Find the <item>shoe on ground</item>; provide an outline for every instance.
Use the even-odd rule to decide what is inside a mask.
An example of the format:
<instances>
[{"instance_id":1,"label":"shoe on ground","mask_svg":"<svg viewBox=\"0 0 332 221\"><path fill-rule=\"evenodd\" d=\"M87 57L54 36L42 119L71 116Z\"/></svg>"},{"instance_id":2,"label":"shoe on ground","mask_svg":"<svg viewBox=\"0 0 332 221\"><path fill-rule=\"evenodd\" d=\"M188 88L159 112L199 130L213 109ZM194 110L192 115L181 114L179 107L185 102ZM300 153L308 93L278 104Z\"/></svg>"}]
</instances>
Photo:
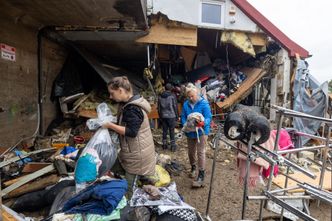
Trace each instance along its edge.
<instances>
[{"instance_id":1,"label":"shoe on ground","mask_svg":"<svg viewBox=\"0 0 332 221\"><path fill-rule=\"evenodd\" d=\"M193 188L197 188L204 187L204 185L205 171L203 170L199 170L199 173L197 178L194 182L193 180L192 186Z\"/></svg>"},{"instance_id":2,"label":"shoe on ground","mask_svg":"<svg viewBox=\"0 0 332 221\"><path fill-rule=\"evenodd\" d=\"M191 170L189 176L191 178L195 178L196 176L196 165L192 165L191 168Z\"/></svg>"}]
</instances>

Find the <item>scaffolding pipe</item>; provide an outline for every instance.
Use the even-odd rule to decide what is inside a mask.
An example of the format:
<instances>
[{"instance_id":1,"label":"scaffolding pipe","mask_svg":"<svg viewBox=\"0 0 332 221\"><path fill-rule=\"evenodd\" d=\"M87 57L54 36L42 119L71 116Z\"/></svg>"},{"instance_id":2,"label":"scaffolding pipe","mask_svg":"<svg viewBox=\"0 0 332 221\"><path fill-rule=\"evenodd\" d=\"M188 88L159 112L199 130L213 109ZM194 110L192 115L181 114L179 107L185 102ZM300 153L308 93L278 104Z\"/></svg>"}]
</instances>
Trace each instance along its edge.
<instances>
[{"instance_id":1,"label":"scaffolding pipe","mask_svg":"<svg viewBox=\"0 0 332 221\"><path fill-rule=\"evenodd\" d=\"M253 132L252 134L251 132L249 143L248 141L247 149L247 153L246 166L246 171L244 183L243 201L242 204L242 212L241 219L244 220L245 218L246 205L247 201L248 189L248 183L250 168L251 161L250 157L250 153L252 150L252 146L255 141Z\"/></svg>"},{"instance_id":2,"label":"scaffolding pipe","mask_svg":"<svg viewBox=\"0 0 332 221\"><path fill-rule=\"evenodd\" d=\"M290 165L291 166L297 170L301 172L311 178L314 179L316 178L316 175L310 172L303 169L303 168L289 160L280 156L276 153L265 148L258 145L256 146L263 150L264 150L275 157L276 158L280 160L278 161L282 160L286 165Z\"/></svg>"},{"instance_id":3,"label":"scaffolding pipe","mask_svg":"<svg viewBox=\"0 0 332 221\"><path fill-rule=\"evenodd\" d=\"M304 220L309 221L318 221L318 220L312 217L298 209L284 202L283 200L279 199L268 192L265 192L265 195L271 200L283 208L284 208L295 215Z\"/></svg>"},{"instance_id":4,"label":"scaffolding pipe","mask_svg":"<svg viewBox=\"0 0 332 221\"><path fill-rule=\"evenodd\" d=\"M306 195L291 195L287 196L275 196L276 198L281 199L287 199L291 200L296 199L313 199L313 197ZM268 200L269 198L265 196L248 196L247 199L250 200Z\"/></svg>"},{"instance_id":5,"label":"scaffolding pipe","mask_svg":"<svg viewBox=\"0 0 332 221\"><path fill-rule=\"evenodd\" d=\"M279 112L284 115L286 115L294 117L298 117L305 118L309 119L316 120L330 124L332 123L332 119L325 118L313 116L313 115L306 114L301 112L292 110L275 105L271 105L271 107L275 109Z\"/></svg>"},{"instance_id":6,"label":"scaffolding pipe","mask_svg":"<svg viewBox=\"0 0 332 221\"><path fill-rule=\"evenodd\" d=\"M214 178L216 164L219 148L220 145L219 144L221 134L221 130L222 128L220 125L216 134L216 139L214 139L213 148L214 146L214 156L213 160L211 176L210 180L210 184L208 196L207 206L206 210L206 214L205 216L207 220L211 220L209 216L209 212L211 200L213 188Z\"/></svg>"},{"instance_id":7,"label":"scaffolding pipe","mask_svg":"<svg viewBox=\"0 0 332 221\"><path fill-rule=\"evenodd\" d=\"M298 152L302 151L306 151L320 149L326 147L327 147L326 143L325 145L314 146L308 147L304 147L295 149L291 149L285 150L277 151L277 154L282 154L280 155L284 154ZM332 144L329 144L328 147L332 147Z\"/></svg>"}]
</instances>

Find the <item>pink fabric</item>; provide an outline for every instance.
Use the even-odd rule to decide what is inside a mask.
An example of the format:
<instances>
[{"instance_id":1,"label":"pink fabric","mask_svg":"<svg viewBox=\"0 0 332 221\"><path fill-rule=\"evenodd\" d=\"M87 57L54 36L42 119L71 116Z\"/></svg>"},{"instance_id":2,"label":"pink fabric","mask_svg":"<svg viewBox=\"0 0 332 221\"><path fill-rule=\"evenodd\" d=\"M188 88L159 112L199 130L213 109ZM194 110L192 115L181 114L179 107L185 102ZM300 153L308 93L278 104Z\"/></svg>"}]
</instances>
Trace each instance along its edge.
<instances>
[{"instance_id":1,"label":"pink fabric","mask_svg":"<svg viewBox=\"0 0 332 221\"><path fill-rule=\"evenodd\" d=\"M259 175L261 168L262 167L254 163L251 163L250 165L249 176L249 180L248 184L249 188L251 188L256 187L258 179L259 179ZM239 184L241 185L245 184L244 183L246 172L246 160L238 159L239 175Z\"/></svg>"},{"instance_id":2,"label":"pink fabric","mask_svg":"<svg viewBox=\"0 0 332 221\"><path fill-rule=\"evenodd\" d=\"M261 158L257 158L255 162L252 162L250 167L249 174L249 187L255 187L259 178L260 171L264 178L268 178L270 174L270 164ZM285 129L281 129L280 134L278 145L278 150L284 150L295 147L292 142L291 137ZM237 159L238 157L239 179L239 184L243 184L245 176L246 166L246 158L243 154L239 153ZM261 144L261 146L271 151L275 150L274 149L276 134L276 130L272 130L269 138L265 143ZM238 147L243 151L247 152L247 146L238 143ZM275 177L278 173L278 168L277 164L274 168L273 174Z\"/></svg>"},{"instance_id":3,"label":"pink fabric","mask_svg":"<svg viewBox=\"0 0 332 221\"><path fill-rule=\"evenodd\" d=\"M281 129L280 132L279 143L278 141L279 146L279 150L285 150L293 148L294 146L291 139L290 135L288 133L285 129ZM274 137L274 139L275 139L277 131L278 130L272 130L271 133Z\"/></svg>"},{"instance_id":4,"label":"pink fabric","mask_svg":"<svg viewBox=\"0 0 332 221\"><path fill-rule=\"evenodd\" d=\"M287 131L285 129L281 129L280 131L280 135L278 145L278 150L285 150L293 148L294 146L292 142L291 138ZM273 145L268 149L273 150L274 150L274 146L276 137L277 130L272 130L270 134L270 139L272 136L273 140ZM264 178L268 178L270 174L270 167L267 169L263 169L262 174L262 175ZM278 166L277 164L274 168L273 174L275 177L278 173Z\"/></svg>"}]
</instances>

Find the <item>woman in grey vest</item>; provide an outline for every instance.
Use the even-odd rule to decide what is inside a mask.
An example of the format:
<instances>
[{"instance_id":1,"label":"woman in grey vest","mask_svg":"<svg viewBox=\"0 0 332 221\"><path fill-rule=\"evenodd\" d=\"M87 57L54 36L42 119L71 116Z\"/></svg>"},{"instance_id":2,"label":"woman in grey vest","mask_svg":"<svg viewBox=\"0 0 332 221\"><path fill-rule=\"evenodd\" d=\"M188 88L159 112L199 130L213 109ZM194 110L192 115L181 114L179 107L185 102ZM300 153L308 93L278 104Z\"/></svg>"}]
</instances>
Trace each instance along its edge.
<instances>
[{"instance_id":1,"label":"woman in grey vest","mask_svg":"<svg viewBox=\"0 0 332 221\"><path fill-rule=\"evenodd\" d=\"M152 135L148 118L148 114L151 110L151 106L144 98L139 95L134 95L131 84L126 76L114 77L108 84L108 90L110 94L110 99L111 99L122 104L119 108L118 113L118 123L109 123L103 126L104 128L108 128L118 133L120 138L120 145L121 149L118 156L120 165L124 171L124 175L128 182L128 195L130 199L132 195L132 187L137 175L142 176L154 175L156 162L155 155L155 149Z\"/></svg>"}]
</instances>

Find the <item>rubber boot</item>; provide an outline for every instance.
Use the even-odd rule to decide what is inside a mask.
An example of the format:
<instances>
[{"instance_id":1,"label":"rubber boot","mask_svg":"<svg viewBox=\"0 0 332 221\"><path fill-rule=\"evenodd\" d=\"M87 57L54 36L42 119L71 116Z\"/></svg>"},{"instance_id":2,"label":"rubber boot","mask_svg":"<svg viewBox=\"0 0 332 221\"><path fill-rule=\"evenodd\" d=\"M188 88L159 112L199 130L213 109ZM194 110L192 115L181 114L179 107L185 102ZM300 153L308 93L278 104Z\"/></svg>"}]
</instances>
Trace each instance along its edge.
<instances>
[{"instance_id":1,"label":"rubber boot","mask_svg":"<svg viewBox=\"0 0 332 221\"><path fill-rule=\"evenodd\" d=\"M175 140L171 140L171 150L172 152L176 152L177 148L177 146L175 142Z\"/></svg>"},{"instance_id":2,"label":"rubber boot","mask_svg":"<svg viewBox=\"0 0 332 221\"><path fill-rule=\"evenodd\" d=\"M191 167L191 171L189 175L190 178L195 178L196 176L196 165L192 165Z\"/></svg>"},{"instance_id":3,"label":"rubber boot","mask_svg":"<svg viewBox=\"0 0 332 221\"><path fill-rule=\"evenodd\" d=\"M167 140L163 140L162 149L165 150L167 149Z\"/></svg>"},{"instance_id":4,"label":"rubber boot","mask_svg":"<svg viewBox=\"0 0 332 221\"><path fill-rule=\"evenodd\" d=\"M192 187L196 188L203 187L204 187L204 185L205 171L203 170L199 170L199 173L197 178L194 182L193 180Z\"/></svg>"}]
</instances>

